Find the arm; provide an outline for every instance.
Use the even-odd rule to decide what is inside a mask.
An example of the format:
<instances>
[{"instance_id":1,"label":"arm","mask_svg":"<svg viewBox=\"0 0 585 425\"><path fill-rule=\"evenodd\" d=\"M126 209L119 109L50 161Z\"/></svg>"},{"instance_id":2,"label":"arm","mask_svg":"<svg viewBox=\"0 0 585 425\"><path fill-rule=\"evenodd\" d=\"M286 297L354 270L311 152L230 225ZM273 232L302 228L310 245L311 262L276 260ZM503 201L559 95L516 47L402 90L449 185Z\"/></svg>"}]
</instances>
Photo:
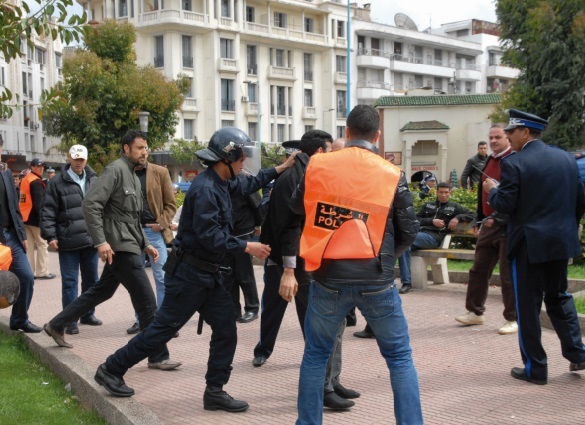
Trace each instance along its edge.
<instances>
[{"instance_id":1,"label":"arm","mask_svg":"<svg viewBox=\"0 0 585 425\"><path fill-rule=\"evenodd\" d=\"M175 199L174 192L172 186L172 182L169 174L165 169L160 171L160 175L162 175L162 180L160 184L162 193L163 208L160 215L156 219L157 223L164 229L169 229L177 209Z\"/></svg>"},{"instance_id":2,"label":"arm","mask_svg":"<svg viewBox=\"0 0 585 425\"><path fill-rule=\"evenodd\" d=\"M42 206L44 194L44 189L43 184L41 180L34 180L30 185L30 190L32 202L32 206L31 215L39 217Z\"/></svg>"},{"instance_id":3,"label":"arm","mask_svg":"<svg viewBox=\"0 0 585 425\"><path fill-rule=\"evenodd\" d=\"M398 258L414 241L418 232L420 227L416 217L413 205L412 194L408 189L408 185L405 178L404 173L402 173L393 202L391 215L394 231L395 258Z\"/></svg>"},{"instance_id":4,"label":"arm","mask_svg":"<svg viewBox=\"0 0 585 425\"><path fill-rule=\"evenodd\" d=\"M499 187L490 187L495 184L487 178L484 183L484 187L487 186L489 188L488 201L492 207L500 213L511 214L515 211L517 207L520 189L520 174L518 168L505 159L501 163L501 181Z\"/></svg>"},{"instance_id":5,"label":"arm","mask_svg":"<svg viewBox=\"0 0 585 425\"><path fill-rule=\"evenodd\" d=\"M461 187L466 189L469 187L468 182L468 180L472 171L472 162L470 158L467 162L465 167L461 175Z\"/></svg>"},{"instance_id":6,"label":"arm","mask_svg":"<svg viewBox=\"0 0 585 425\"><path fill-rule=\"evenodd\" d=\"M44 202L40 214L40 225L41 237L50 242L57 239L56 224L59 207L58 197L56 185L50 181L45 191Z\"/></svg>"},{"instance_id":7,"label":"arm","mask_svg":"<svg viewBox=\"0 0 585 425\"><path fill-rule=\"evenodd\" d=\"M428 226L426 227L434 226L433 221L435 217L435 210L427 210L426 205L427 204L424 204L416 215L417 220L420 222L420 226Z\"/></svg>"},{"instance_id":8,"label":"arm","mask_svg":"<svg viewBox=\"0 0 585 425\"><path fill-rule=\"evenodd\" d=\"M117 187L119 180L115 172L114 167L108 166L104 171L100 177L95 181L86 195L83 202L83 212L86 222L88 230L93 242L96 247L107 243L103 228L103 219L104 209L109 199L111 194Z\"/></svg>"}]
</instances>

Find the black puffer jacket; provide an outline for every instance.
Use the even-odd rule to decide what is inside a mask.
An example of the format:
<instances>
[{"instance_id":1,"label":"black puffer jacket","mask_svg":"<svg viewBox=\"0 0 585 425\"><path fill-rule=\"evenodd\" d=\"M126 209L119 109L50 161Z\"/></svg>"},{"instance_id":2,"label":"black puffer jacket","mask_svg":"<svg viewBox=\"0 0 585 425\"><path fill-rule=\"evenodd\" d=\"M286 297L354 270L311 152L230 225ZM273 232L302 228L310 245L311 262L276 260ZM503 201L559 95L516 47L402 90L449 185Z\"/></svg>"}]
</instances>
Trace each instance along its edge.
<instances>
[{"instance_id":1,"label":"black puffer jacket","mask_svg":"<svg viewBox=\"0 0 585 425\"><path fill-rule=\"evenodd\" d=\"M70 167L69 163L58 175L51 179L45 190L44 202L41 211L41 236L48 241L57 239L60 251L70 251L94 246L92 240L88 232L86 222L84 218L82 204L84 197L83 193L79 185L73 181L67 171ZM96 174L91 167L85 166L86 178L86 193L97 178Z\"/></svg>"}]
</instances>

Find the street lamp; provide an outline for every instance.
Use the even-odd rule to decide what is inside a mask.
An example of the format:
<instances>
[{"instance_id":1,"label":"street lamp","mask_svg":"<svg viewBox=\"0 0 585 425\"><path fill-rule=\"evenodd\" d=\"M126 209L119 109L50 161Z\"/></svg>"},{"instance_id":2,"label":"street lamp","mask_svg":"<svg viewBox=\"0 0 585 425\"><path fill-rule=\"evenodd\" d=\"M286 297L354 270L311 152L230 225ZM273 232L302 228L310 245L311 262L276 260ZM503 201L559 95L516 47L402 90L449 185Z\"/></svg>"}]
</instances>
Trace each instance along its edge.
<instances>
[{"instance_id":1,"label":"street lamp","mask_svg":"<svg viewBox=\"0 0 585 425\"><path fill-rule=\"evenodd\" d=\"M335 108L331 108L329 109L323 110L323 130L325 131L326 126L325 119L325 114L335 110ZM333 121L332 122L333 124Z\"/></svg>"},{"instance_id":2,"label":"street lamp","mask_svg":"<svg viewBox=\"0 0 585 425\"><path fill-rule=\"evenodd\" d=\"M254 81L246 81L245 83L249 85L250 86L257 87L256 99L257 103L257 138L258 146L261 152L261 108L259 83Z\"/></svg>"},{"instance_id":3,"label":"street lamp","mask_svg":"<svg viewBox=\"0 0 585 425\"><path fill-rule=\"evenodd\" d=\"M149 123L148 120L149 116L149 112L143 111L139 111L137 115L138 115L140 130L145 133L149 132L148 131L148 127Z\"/></svg>"}]
</instances>

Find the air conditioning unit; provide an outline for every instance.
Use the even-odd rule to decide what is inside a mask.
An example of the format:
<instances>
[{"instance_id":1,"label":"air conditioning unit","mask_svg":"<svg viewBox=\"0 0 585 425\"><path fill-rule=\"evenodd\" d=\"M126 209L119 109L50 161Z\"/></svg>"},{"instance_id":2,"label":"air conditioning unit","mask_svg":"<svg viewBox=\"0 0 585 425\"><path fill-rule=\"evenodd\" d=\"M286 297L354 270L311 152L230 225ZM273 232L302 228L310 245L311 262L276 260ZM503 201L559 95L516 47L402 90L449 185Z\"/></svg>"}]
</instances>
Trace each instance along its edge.
<instances>
[{"instance_id":1,"label":"air conditioning unit","mask_svg":"<svg viewBox=\"0 0 585 425\"><path fill-rule=\"evenodd\" d=\"M248 103L249 101L249 97L247 96L242 96L242 102L244 103Z\"/></svg>"}]
</instances>

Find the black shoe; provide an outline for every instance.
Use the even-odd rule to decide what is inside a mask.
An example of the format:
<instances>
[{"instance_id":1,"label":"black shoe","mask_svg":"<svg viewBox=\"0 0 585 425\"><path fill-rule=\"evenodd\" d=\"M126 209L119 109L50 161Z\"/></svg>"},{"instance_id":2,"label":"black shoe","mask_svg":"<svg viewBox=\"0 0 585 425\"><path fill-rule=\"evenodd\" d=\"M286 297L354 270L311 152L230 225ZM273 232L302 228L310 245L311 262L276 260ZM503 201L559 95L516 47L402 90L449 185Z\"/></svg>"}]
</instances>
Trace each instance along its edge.
<instances>
[{"instance_id":1,"label":"black shoe","mask_svg":"<svg viewBox=\"0 0 585 425\"><path fill-rule=\"evenodd\" d=\"M327 392L324 396L324 400L323 405L328 408L336 410L343 410L348 409L354 406L356 403L350 400L347 400L341 397L334 392Z\"/></svg>"},{"instance_id":2,"label":"black shoe","mask_svg":"<svg viewBox=\"0 0 585 425\"><path fill-rule=\"evenodd\" d=\"M517 367L511 369L511 376L515 378L516 379L525 381L539 385L544 385L548 384L546 379L542 380L535 379L527 376L526 373L526 369L524 368L515 368Z\"/></svg>"},{"instance_id":3,"label":"black shoe","mask_svg":"<svg viewBox=\"0 0 585 425\"><path fill-rule=\"evenodd\" d=\"M76 322L68 324L65 327L65 333L69 335L75 335L79 334L79 331L78 326Z\"/></svg>"},{"instance_id":4,"label":"black shoe","mask_svg":"<svg viewBox=\"0 0 585 425\"><path fill-rule=\"evenodd\" d=\"M244 323L248 323L257 319L258 318L258 314L253 312L247 312L237 320L239 321L237 322Z\"/></svg>"},{"instance_id":5,"label":"black shoe","mask_svg":"<svg viewBox=\"0 0 585 425\"><path fill-rule=\"evenodd\" d=\"M95 315L89 315L91 316L84 317L80 319L80 323L86 325L95 326L99 326L103 324L103 322L95 317Z\"/></svg>"},{"instance_id":6,"label":"black shoe","mask_svg":"<svg viewBox=\"0 0 585 425\"><path fill-rule=\"evenodd\" d=\"M131 327L127 329L127 333L130 334L137 334L140 330L139 325L136 321Z\"/></svg>"},{"instance_id":7,"label":"black shoe","mask_svg":"<svg viewBox=\"0 0 585 425\"><path fill-rule=\"evenodd\" d=\"M244 401L234 399L220 387L215 387L207 386L203 397L204 403L204 409L213 411L218 410L223 410L229 412L242 412L248 409L249 407L248 403Z\"/></svg>"},{"instance_id":8,"label":"black shoe","mask_svg":"<svg viewBox=\"0 0 585 425\"><path fill-rule=\"evenodd\" d=\"M359 398L361 394L359 392L349 389L346 388L342 385L338 383L334 388L334 392L339 396L345 399L352 399Z\"/></svg>"},{"instance_id":9,"label":"black shoe","mask_svg":"<svg viewBox=\"0 0 585 425\"><path fill-rule=\"evenodd\" d=\"M265 364L267 360L267 357L265 356L256 356L253 360L253 366L255 367L259 367Z\"/></svg>"},{"instance_id":10,"label":"black shoe","mask_svg":"<svg viewBox=\"0 0 585 425\"><path fill-rule=\"evenodd\" d=\"M570 371L573 372L579 371L581 370L585 370L585 362L581 363L571 363L570 366Z\"/></svg>"},{"instance_id":11,"label":"black shoe","mask_svg":"<svg viewBox=\"0 0 585 425\"><path fill-rule=\"evenodd\" d=\"M126 385L123 379L112 374L107 370L105 364L101 364L98 368L94 378L97 383L102 386L111 394L117 397L130 397L134 395L135 391L131 388Z\"/></svg>"},{"instance_id":12,"label":"black shoe","mask_svg":"<svg viewBox=\"0 0 585 425\"><path fill-rule=\"evenodd\" d=\"M403 284L400 289L399 292L401 294L405 294L411 291L412 290L412 286L410 285Z\"/></svg>"},{"instance_id":13,"label":"black shoe","mask_svg":"<svg viewBox=\"0 0 585 425\"><path fill-rule=\"evenodd\" d=\"M354 336L359 338L370 339L371 339L375 338L375 335L373 333L369 332L365 329L364 330L356 332L353 333Z\"/></svg>"},{"instance_id":14,"label":"black shoe","mask_svg":"<svg viewBox=\"0 0 585 425\"><path fill-rule=\"evenodd\" d=\"M10 326L10 330L16 331L20 330L24 332L25 333L40 333L42 330L42 328L35 325L29 321L24 325L20 327L16 327Z\"/></svg>"}]
</instances>

